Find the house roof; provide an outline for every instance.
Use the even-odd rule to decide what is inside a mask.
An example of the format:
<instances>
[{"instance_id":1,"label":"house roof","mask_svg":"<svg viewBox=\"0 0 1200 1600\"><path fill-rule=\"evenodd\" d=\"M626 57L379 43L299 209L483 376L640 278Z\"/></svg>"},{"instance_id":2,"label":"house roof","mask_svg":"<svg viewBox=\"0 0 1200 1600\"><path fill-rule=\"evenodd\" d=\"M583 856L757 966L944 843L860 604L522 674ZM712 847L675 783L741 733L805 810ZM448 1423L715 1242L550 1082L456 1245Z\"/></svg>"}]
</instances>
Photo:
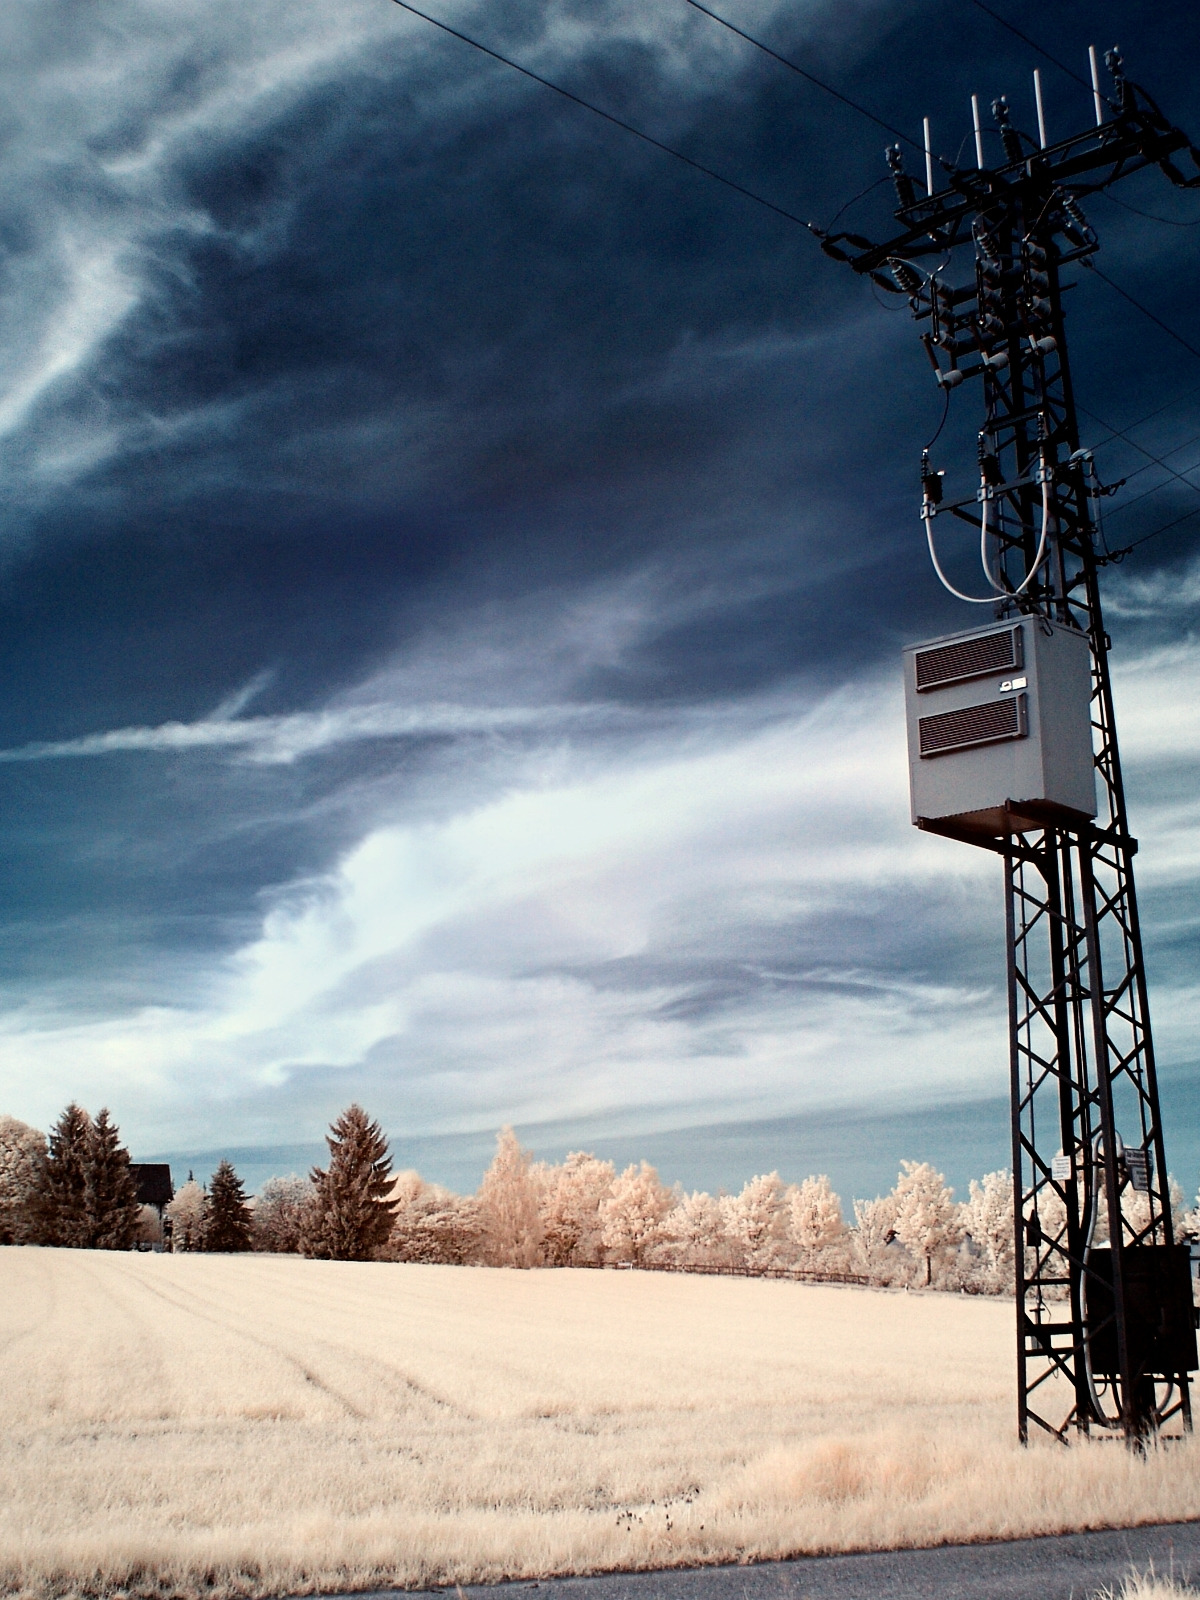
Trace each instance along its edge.
<instances>
[{"instance_id":1,"label":"house roof","mask_svg":"<svg viewBox=\"0 0 1200 1600\"><path fill-rule=\"evenodd\" d=\"M136 1186L138 1203L160 1208L169 1203L174 1195L169 1163L131 1163L130 1168Z\"/></svg>"}]
</instances>

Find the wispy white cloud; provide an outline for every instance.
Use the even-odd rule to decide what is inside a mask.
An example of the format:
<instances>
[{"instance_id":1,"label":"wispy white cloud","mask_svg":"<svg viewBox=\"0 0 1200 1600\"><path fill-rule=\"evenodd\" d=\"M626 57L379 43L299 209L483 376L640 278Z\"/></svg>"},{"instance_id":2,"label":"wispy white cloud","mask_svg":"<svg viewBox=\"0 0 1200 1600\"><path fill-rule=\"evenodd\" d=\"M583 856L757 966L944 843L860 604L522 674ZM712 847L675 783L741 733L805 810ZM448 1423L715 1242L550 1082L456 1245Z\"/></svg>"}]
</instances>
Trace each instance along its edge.
<instances>
[{"instance_id":1,"label":"wispy white cloud","mask_svg":"<svg viewBox=\"0 0 1200 1600\"><path fill-rule=\"evenodd\" d=\"M240 716L241 712L269 687L275 676L273 669L266 668L257 673L245 684L231 694L223 698L207 720L211 722L232 721Z\"/></svg>"},{"instance_id":2,"label":"wispy white cloud","mask_svg":"<svg viewBox=\"0 0 1200 1600\"><path fill-rule=\"evenodd\" d=\"M921 892L946 873L961 883L987 882L992 864L907 829L904 767L894 686L858 684L750 728L720 719L591 755L579 768L534 751L489 794L464 795L435 819L374 827L326 876L281 891L255 938L212 970L194 1004L87 1022L14 1011L0 1025L7 1075L35 1077L49 1103L70 1077L75 1092L138 1099L148 1138L177 1136L185 1102L189 1126L215 1129L235 1109L242 1130L305 1131L351 1081L388 1115L425 1129L598 1112L618 1106L766 1111L824 1104L906 1083L983 1081L1002 1061L987 1021L1000 1006L998 989L872 969L860 950L779 975L779 957L815 920L879 904L904 884ZM719 995L708 995L708 972L720 968Z\"/></svg>"},{"instance_id":3,"label":"wispy white cloud","mask_svg":"<svg viewBox=\"0 0 1200 1600\"><path fill-rule=\"evenodd\" d=\"M1119 651L1112 659L1115 704L1124 759L1129 763L1141 764L1200 759L1200 641L1187 639L1131 656Z\"/></svg>"},{"instance_id":4,"label":"wispy white cloud","mask_svg":"<svg viewBox=\"0 0 1200 1600\"><path fill-rule=\"evenodd\" d=\"M45 1118L67 1094L117 1101L145 1142L220 1137L233 1120L243 1141L307 1135L350 1093L413 1132L640 1108L684 1118L775 1113L905 1092L1005 1091L1001 884L994 857L910 829L899 676L890 670L819 691L802 682L740 701L636 708L553 699L603 663L621 664L658 627L704 599L666 594L646 579L575 596L571 604L464 614L458 630L439 628L334 706L285 716L242 715L269 680L260 673L201 722L125 729L0 754L7 762L207 748L256 763L290 763L354 740L438 737L418 798L397 789L326 872L275 888L253 937L199 967L159 1005L68 1015L28 998L0 1016L0 1082L19 1088L24 1113ZM1193 870L1194 805L1186 793L1162 791L1153 778L1166 762L1186 775L1200 769L1200 649L1182 646L1117 661L1118 707L1136 801L1143 882L1177 884ZM1168 1049L1179 1051L1194 1001L1158 979L1154 1004ZM524 705L481 704L505 677L528 695Z\"/></svg>"},{"instance_id":5,"label":"wispy white cloud","mask_svg":"<svg viewBox=\"0 0 1200 1600\"><path fill-rule=\"evenodd\" d=\"M170 722L154 726L120 728L68 740L39 742L0 751L0 762L9 763L93 757L133 752L173 753L211 749L243 749L249 759L264 763L288 763L331 747L365 740L500 733L619 719L627 715L618 708L590 707L480 708L452 705L400 706L383 702L286 715L240 718L226 707L239 699L235 697L211 717L190 723Z\"/></svg>"},{"instance_id":6,"label":"wispy white cloud","mask_svg":"<svg viewBox=\"0 0 1200 1600\"><path fill-rule=\"evenodd\" d=\"M198 200L187 175L235 144L250 142L312 96L387 72L395 81L394 96L435 133L457 124L475 101L544 92L513 75L487 70L464 48L462 73L429 70L449 42L430 25L373 0L268 0L251 10L230 0L190 9L174 0L114 0L100 13L74 13L57 29L30 25L33 8L26 0L0 18L0 88L11 111L0 170L9 192L26 196L32 244L11 264L11 291L0 295L0 440L11 441L35 484L59 484L124 451L211 426L217 413L206 400L176 401L163 416L136 415L89 383L89 368L106 343L138 309L153 307L154 281L184 271L169 241L207 235L253 259L279 248L294 220L285 193L244 221L220 220ZM746 48L724 30L682 7L675 17L624 0L585 11L568 4L549 4L519 49L531 63L562 76L596 50L632 46L651 53L668 92L644 113L681 128L697 115L704 92L744 59ZM472 0L446 0L438 12L446 20L495 37L495 27ZM836 8L824 0L787 13L790 29L818 27ZM756 0L750 24L767 28L783 8L775 0ZM346 431L385 425L354 416L337 435L344 449ZM34 415L50 396L62 401L55 416ZM86 422L72 414L72 400L89 411Z\"/></svg>"}]
</instances>

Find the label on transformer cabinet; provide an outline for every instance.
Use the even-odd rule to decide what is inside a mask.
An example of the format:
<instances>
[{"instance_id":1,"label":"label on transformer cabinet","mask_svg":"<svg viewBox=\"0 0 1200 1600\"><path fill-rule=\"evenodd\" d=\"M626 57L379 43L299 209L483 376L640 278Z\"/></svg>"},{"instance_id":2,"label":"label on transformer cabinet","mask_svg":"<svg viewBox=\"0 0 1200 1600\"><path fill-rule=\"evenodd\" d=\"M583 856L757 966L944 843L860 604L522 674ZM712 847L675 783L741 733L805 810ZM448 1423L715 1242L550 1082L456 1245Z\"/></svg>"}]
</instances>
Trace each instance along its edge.
<instances>
[{"instance_id":1,"label":"label on transformer cabinet","mask_svg":"<svg viewBox=\"0 0 1200 1600\"><path fill-rule=\"evenodd\" d=\"M1132 1188L1139 1192L1149 1192L1149 1165L1147 1152L1140 1149L1126 1149L1124 1156L1125 1165Z\"/></svg>"}]
</instances>

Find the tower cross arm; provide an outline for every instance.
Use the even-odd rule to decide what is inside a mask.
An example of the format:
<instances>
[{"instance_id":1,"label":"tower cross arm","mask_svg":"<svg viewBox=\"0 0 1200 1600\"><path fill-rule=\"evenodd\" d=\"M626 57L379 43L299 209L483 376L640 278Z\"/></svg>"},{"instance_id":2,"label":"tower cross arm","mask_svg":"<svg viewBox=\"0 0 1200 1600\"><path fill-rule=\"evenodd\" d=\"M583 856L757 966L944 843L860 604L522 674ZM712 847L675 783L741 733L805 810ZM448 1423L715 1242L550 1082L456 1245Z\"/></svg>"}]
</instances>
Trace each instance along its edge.
<instances>
[{"instance_id":1,"label":"tower cross arm","mask_svg":"<svg viewBox=\"0 0 1200 1600\"><path fill-rule=\"evenodd\" d=\"M1143 105L1133 98L1115 119L995 168L961 169L945 163L948 188L904 204L895 214L905 229L885 242L873 243L859 234L826 232L813 227L825 253L865 275L880 275L891 259L914 260L941 254L971 240L974 220L1010 208L1019 196L1028 200L1040 193L1050 203L1056 193L1073 196L1094 194L1147 167L1157 166L1177 188L1200 188L1200 152L1183 131L1168 122L1153 105ZM1173 158L1186 152L1198 171L1186 177ZM892 155L893 170L897 170L898 156Z\"/></svg>"}]
</instances>

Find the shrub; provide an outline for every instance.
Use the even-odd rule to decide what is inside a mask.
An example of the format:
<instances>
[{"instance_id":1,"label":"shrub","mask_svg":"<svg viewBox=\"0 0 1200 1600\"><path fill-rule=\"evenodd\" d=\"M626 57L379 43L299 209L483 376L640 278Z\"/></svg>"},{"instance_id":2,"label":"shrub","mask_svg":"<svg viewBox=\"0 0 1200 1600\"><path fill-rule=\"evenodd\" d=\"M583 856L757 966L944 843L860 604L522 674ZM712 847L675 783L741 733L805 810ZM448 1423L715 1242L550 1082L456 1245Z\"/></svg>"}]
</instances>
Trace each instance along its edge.
<instances>
[{"instance_id":1,"label":"shrub","mask_svg":"<svg viewBox=\"0 0 1200 1600\"><path fill-rule=\"evenodd\" d=\"M439 1185L425 1182L414 1171L398 1176L393 1189L396 1213L386 1249L388 1260L463 1265L479 1261L482 1252L483 1226L479 1203L473 1196L459 1196Z\"/></svg>"},{"instance_id":2,"label":"shrub","mask_svg":"<svg viewBox=\"0 0 1200 1600\"><path fill-rule=\"evenodd\" d=\"M271 1177L263 1185L254 1201L251 1226L251 1246L258 1251L278 1253L302 1253L306 1227L315 1192L310 1179L292 1174L285 1177Z\"/></svg>"},{"instance_id":3,"label":"shrub","mask_svg":"<svg viewBox=\"0 0 1200 1600\"><path fill-rule=\"evenodd\" d=\"M36 1242L42 1233L41 1205L44 1187L44 1172L47 1155L47 1143L44 1134L17 1119L6 1115L0 1117L0 1244L20 1244Z\"/></svg>"}]
</instances>

